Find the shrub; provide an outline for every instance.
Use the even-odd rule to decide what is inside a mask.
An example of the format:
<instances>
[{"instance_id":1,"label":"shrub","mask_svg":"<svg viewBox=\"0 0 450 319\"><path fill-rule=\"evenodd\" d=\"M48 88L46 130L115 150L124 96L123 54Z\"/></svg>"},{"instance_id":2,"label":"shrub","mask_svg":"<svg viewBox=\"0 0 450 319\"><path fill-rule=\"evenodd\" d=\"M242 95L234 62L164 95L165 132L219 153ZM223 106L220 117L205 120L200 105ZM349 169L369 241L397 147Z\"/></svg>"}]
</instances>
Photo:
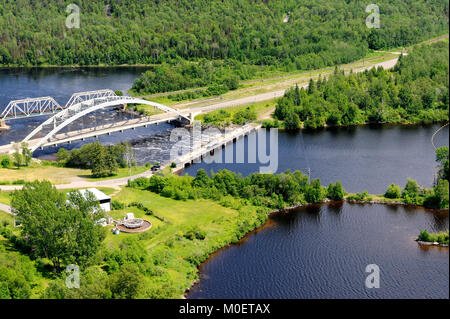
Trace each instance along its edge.
<instances>
[{"instance_id":1,"label":"shrub","mask_svg":"<svg viewBox=\"0 0 450 319\"><path fill-rule=\"evenodd\" d=\"M358 193L354 195L349 196L348 199L351 200L362 201L369 200L368 192L367 191L363 191L363 192Z\"/></svg>"},{"instance_id":2,"label":"shrub","mask_svg":"<svg viewBox=\"0 0 450 319\"><path fill-rule=\"evenodd\" d=\"M12 166L12 162L9 156L5 156L1 158L1 167L6 168L10 168Z\"/></svg>"},{"instance_id":3,"label":"shrub","mask_svg":"<svg viewBox=\"0 0 450 319\"><path fill-rule=\"evenodd\" d=\"M119 210L124 208L124 204L118 201L114 200L112 200L111 203L111 209L114 210Z\"/></svg>"},{"instance_id":4,"label":"shrub","mask_svg":"<svg viewBox=\"0 0 450 319\"><path fill-rule=\"evenodd\" d=\"M187 231L183 236L188 239L191 240L197 239L200 240L204 240L206 237L206 232L198 228L198 226L195 226Z\"/></svg>"},{"instance_id":5,"label":"shrub","mask_svg":"<svg viewBox=\"0 0 450 319\"><path fill-rule=\"evenodd\" d=\"M403 188L402 197L405 198L408 196L408 197L413 198L419 195L419 187L416 181L412 180L413 179L408 179L404 189Z\"/></svg>"},{"instance_id":6,"label":"shrub","mask_svg":"<svg viewBox=\"0 0 450 319\"><path fill-rule=\"evenodd\" d=\"M392 198L390 199L396 198L400 198L401 196L401 191L399 186L395 184L391 184L386 191L384 195L387 198Z\"/></svg>"},{"instance_id":7,"label":"shrub","mask_svg":"<svg viewBox=\"0 0 450 319\"><path fill-rule=\"evenodd\" d=\"M331 182L327 190L327 197L332 200L339 201L343 199L344 197L344 192L345 192L340 182L338 180L334 186Z\"/></svg>"},{"instance_id":8,"label":"shrub","mask_svg":"<svg viewBox=\"0 0 450 319\"><path fill-rule=\"evenodd\" d=\"M279 128L280 124L278 120L279 119L272 120L268 119L264 119L266 120L263 120L262 125L263 128Z\"/></svg>"}]
</instances>

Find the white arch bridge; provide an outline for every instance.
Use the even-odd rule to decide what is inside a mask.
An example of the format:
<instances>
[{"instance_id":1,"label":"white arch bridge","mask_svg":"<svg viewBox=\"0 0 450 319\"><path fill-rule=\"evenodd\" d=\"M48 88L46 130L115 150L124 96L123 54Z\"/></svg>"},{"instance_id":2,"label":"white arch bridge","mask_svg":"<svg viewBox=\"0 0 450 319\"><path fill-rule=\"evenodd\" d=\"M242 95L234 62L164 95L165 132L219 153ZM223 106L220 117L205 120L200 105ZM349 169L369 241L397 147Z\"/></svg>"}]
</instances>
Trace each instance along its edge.
<instances>
[{"instance_id":1,"label":"white arch bridge","mask_svg":"<svg viewBox=\"0 0 450 319\"><path fill-rule=\"evenodd\" d=\"M25 138L22 142L26 142L33 153L39 147L55 145L72 141L110 133L152 124L174 120L185 121L191 122L191 118L184 114L174 109L161 104L138 98L127 96L118 96L111 90L107 89L105 90L74 93L65 106L60 106L53 98L49 97L37 98L11 101L0 116L1 121L33 116L39 116L54 113L54 115L49 118L37 127L29 134ZM61 134L60 131L75 121L93 112L104 109L109 107L122 105L125 107L129 104L139 104L152 106L165 112L154 116L146 116L141 118L104 125L100 127L86 129ZM12 152L12 144L0 150L1 151Z\"/></svg>"}]
</instances>

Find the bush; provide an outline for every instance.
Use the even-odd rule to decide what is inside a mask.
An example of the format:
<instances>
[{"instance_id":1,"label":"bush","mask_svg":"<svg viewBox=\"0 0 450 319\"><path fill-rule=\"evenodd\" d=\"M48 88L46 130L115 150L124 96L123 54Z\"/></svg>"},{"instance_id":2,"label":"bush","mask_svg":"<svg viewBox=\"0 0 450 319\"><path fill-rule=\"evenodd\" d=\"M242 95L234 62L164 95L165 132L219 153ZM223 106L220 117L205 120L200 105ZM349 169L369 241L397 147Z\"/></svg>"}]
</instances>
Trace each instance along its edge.
<instances>
[{"instance_id":1,"label":"bush","mask_svg":"<svg viewBox=\"0 0 450 319\"><path fill-rule=\"evenodd\" d=\"M348 199L351 200L362 201L369 200L370 198L367 191L363 191L363 192L358 193L354 195L349 196Z\"/></svg>"},{"instance_id":2,"label":"bush","mask_svg":"<svg viewBox=\"0 0 450 319\"><path fill-rule=\"evenodd\" d=\"M440 244L444 244L448 245L449 243L449 231L444 232L434 233L430 234L426 229L421 231L417 239L417 240L421 241L430 242L436 242Z\"/></svg>"},{"instance_id":3,"label":"bush","mask_svg":"<svg viewBox=\"0 0 450 319\"><path fill-rule=\"evenodd\" d=\"M112 200L111 203L111 209L114 210L120 210L124 208L124 204L118 201L114 200Z\"/></svg>"},{"instance_id":4,"label":"bush","mask_svg":"<svg viewBox=\"0 0 450 319\"><path fill-rule=\"evenodd\" d=\"M279 123L278 119L272 120L268 119L264 119L266 120L263 120L262 125L263 128L278 128L280 127L280 123Z\"/></svg>"},{"instance_id":5,"label":"bush","mask_svg":"<svg viewBox=\"0 0 450 319\"><path fill-rule=\"evenodd\" d=\"M2 168L10 168L12 166L12 162L10 157L8 156L3 156L0 163Z\"/></svg>"},{"instance_id":6,"label":"bush","mask_svg":"<svg viewBox=\"0 0 450 319\"><path fill-rule=\"evenodd\" d=\"M188 239L191 240L197 239L199 240L203 240L206 238L206 234L205 231L199 229L197 225L186 232L183 236Z\"/></svg>"},{"instance_id":7,"label":"bush","mask_svg":"<svg viewBox=\"0 0 450 319\"><path fill-rule=\"evenodd\" d=\"M411 179L408 179L404 189L403 188L402 197L404 198L408 197L410 198L414 198L418 196L419 194L419 187L416 181Z\"/></svg>"},{"instance_id":8,"label":"bush","mask_svg":"<svg viewBox=\"0 0 450 319\"><path fill-rule=\"evenodd\" d=\"M338 180L334 186L331 182L327 190L327 197L332 200L339 201L343 199L344 197L344 192L345 192L340 182Z\"/></svg>"},{"instance_id":9,"label":"bush","mask_svg":"<svg viewBox=\"0 0 450 319\"><path fill-rule=\"evenodd\" d=\"M399 186L395 184L391 184L386 191L384 195L386 198L390 198L392 199L397 198L401 198L401 191Z\"/></svg>"}]
</instances>

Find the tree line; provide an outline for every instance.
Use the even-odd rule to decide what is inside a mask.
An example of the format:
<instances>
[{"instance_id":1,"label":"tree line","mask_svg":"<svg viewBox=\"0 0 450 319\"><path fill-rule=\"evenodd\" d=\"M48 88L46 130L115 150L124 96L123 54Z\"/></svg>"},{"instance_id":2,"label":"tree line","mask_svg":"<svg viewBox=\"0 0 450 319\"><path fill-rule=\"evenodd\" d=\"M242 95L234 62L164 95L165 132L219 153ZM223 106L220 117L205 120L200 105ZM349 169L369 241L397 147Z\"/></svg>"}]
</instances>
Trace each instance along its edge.
<instances>
[{"instance_id":1,"label":"tree line","mask_svg":"<svg viewBox=\"0 0 450 319\"><path fill-rule=\"evenodd\" d=\"M182 60L196 61L200 59L238 61L249 65L270 66L287 70L304 70L345 63L361 58L371 49L405 46L448 32L447 15L449 2L442 0L429 1L415 0L404 2L378 1L381 25L379 29L369 29L364 22L369 14L365 12L366 3L356 0L343 1L337 0L276 1L264 0L223 1L219 0L204 1L200 0L158 1L129 0L115 1L66 0L58 1L34 0L2 1L0 8L0 65L38 66L43 65L83 65L160 64L165 62L175 64ZM66 6L73 3L80 7L80 28L67 29L65 23L67 17ZM288 22L283 22L288 12L289 16Z\"/></svg>"},{"instance_id":2,"label":"tree line","mask_svg":"<svg viewBox=\"0 0 450 319\"><path fill-rule=\"evenodd\" d=\"M57 153L57 158L58 164L66 167L75 168L90 169L93 177L105 177L114 175L119 167L122 168L134 166L136 165L134 151L128 143L119 143L115 145L102 145L100 142L96 141L92 143L84 145L80 148L69 151L63 148L60 148Z\"/></svg>"},{"instance_id":3,"label":"tree line","mask_svg":"<svg viewBox=\"0 0 450 319\"><path fill-rule=\"evenodd\" d=\"M449 54L448 43L436 43L429 46L416 47L408 56L400 56L397 64L391 71L385 70L381 67L356 74L351 72L348 76L336 68L334 74L327 79L319 77L317 81L311 79L306 89L296 86L288 90L283 97L278 100L274 115L275 119L284 121L284 128L289 129L298 129L303 126L314 129L329 126L354 125L368 123L414 123L435 122L448 120L449 104ZM271 121L266 121L265 126L274 126L281 124Z\"/></svg>"},{"instance_id":4,"label":"tree line","mask_svg":"<svg viewBox=\"0 0 450 319\"><path fill-rule=\"evenodd\" d=\"M178 200L183 200L203 198L215 200L226 206L238 206L247 205L260 206L275 209L280 209L293 205L322 202L326 198L333 200L340 200L344 198L345 192L340 182L332 183L327 187L321 185L320 179L314 179L310 182L308 176L299 171L293 172L289 171L279 174L268 174L254 173L246 177L228 170L220 170L216 173L212 172L209 176L204 169L198 169L196 177L186 176L164 176L154 175L149 178L144 177L129 181L128 186L151 191L160 195Z\"/></svg>"},{"instance_id":5,"label":"tree line","mask_svg":"<svg viewBox=\"0 0 450 319\"><path fill-rule=\"evenodd\" d=\"M437 168L438 170L436 178L434 183L434 187L429 189L420 187L417 182L409 178L405 186L402 191L399 186L394 184L391 184L386 191L384 196L387 198L400 199L409 204L422 205L428 208L439 209L449 208L449 147L441 147L436 150L436 160L438 164Z\"/></svg>"}]
</instances>

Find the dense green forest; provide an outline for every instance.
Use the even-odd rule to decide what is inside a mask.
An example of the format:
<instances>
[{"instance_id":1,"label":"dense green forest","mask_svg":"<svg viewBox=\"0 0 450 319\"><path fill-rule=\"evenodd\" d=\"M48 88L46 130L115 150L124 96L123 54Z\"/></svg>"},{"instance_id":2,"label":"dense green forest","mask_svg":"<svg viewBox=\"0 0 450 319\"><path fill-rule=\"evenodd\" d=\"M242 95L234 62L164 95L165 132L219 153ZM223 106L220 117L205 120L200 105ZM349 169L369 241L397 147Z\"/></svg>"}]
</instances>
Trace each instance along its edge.
<instances>
[{"instance_id":1,"label":"dense green forest","mask_svg":"<svg viewBox=\"0 0 450 319\"><path fill-rule=\"evenodd\" d=\"M274 115L277 120L284 120L285 129L298 129L303 124L307 128L317 128L327 126L351 125L367 123L414 123L444 121L448 120L449 100L449 52L448 43L436 43L430 46L416 47L408 56L401 56L396 66L390 71L380 68L356 74L345 75L337 69L328 79L311 80L308 89L294 87L286 92L284 96L278 102ZM266 121L265 126L273 126L275 122Z\"/></svg>"},{"instance_id":2,"label":"dense green forest","mask_svg":"<svg viewBox=\"0 0 450 319\"><path fill-rule=\"evenodd\" d=\"M289 69L307 69L348 62L362 57L370 49L404 46L447 32L448 1L442 0L425 1L421 0L396 1L386 0L378 1L381 25L379 29L366 28L365 21L368 14L364 11L368 3L356 0L308 0L302 1L244 0L238 1L204 0L153 1L131 0L109 1L71 0L67 1L23 0L12 1L0 0L0 65L62 65L133 64L174 63L180 60L230 60L251 65L277 65ZM80 7L80 28L66 29L65 22L67 17L66 6L73 3ZM288 13L288 22L283 22Z\"/></svg>"}]
</instances>

